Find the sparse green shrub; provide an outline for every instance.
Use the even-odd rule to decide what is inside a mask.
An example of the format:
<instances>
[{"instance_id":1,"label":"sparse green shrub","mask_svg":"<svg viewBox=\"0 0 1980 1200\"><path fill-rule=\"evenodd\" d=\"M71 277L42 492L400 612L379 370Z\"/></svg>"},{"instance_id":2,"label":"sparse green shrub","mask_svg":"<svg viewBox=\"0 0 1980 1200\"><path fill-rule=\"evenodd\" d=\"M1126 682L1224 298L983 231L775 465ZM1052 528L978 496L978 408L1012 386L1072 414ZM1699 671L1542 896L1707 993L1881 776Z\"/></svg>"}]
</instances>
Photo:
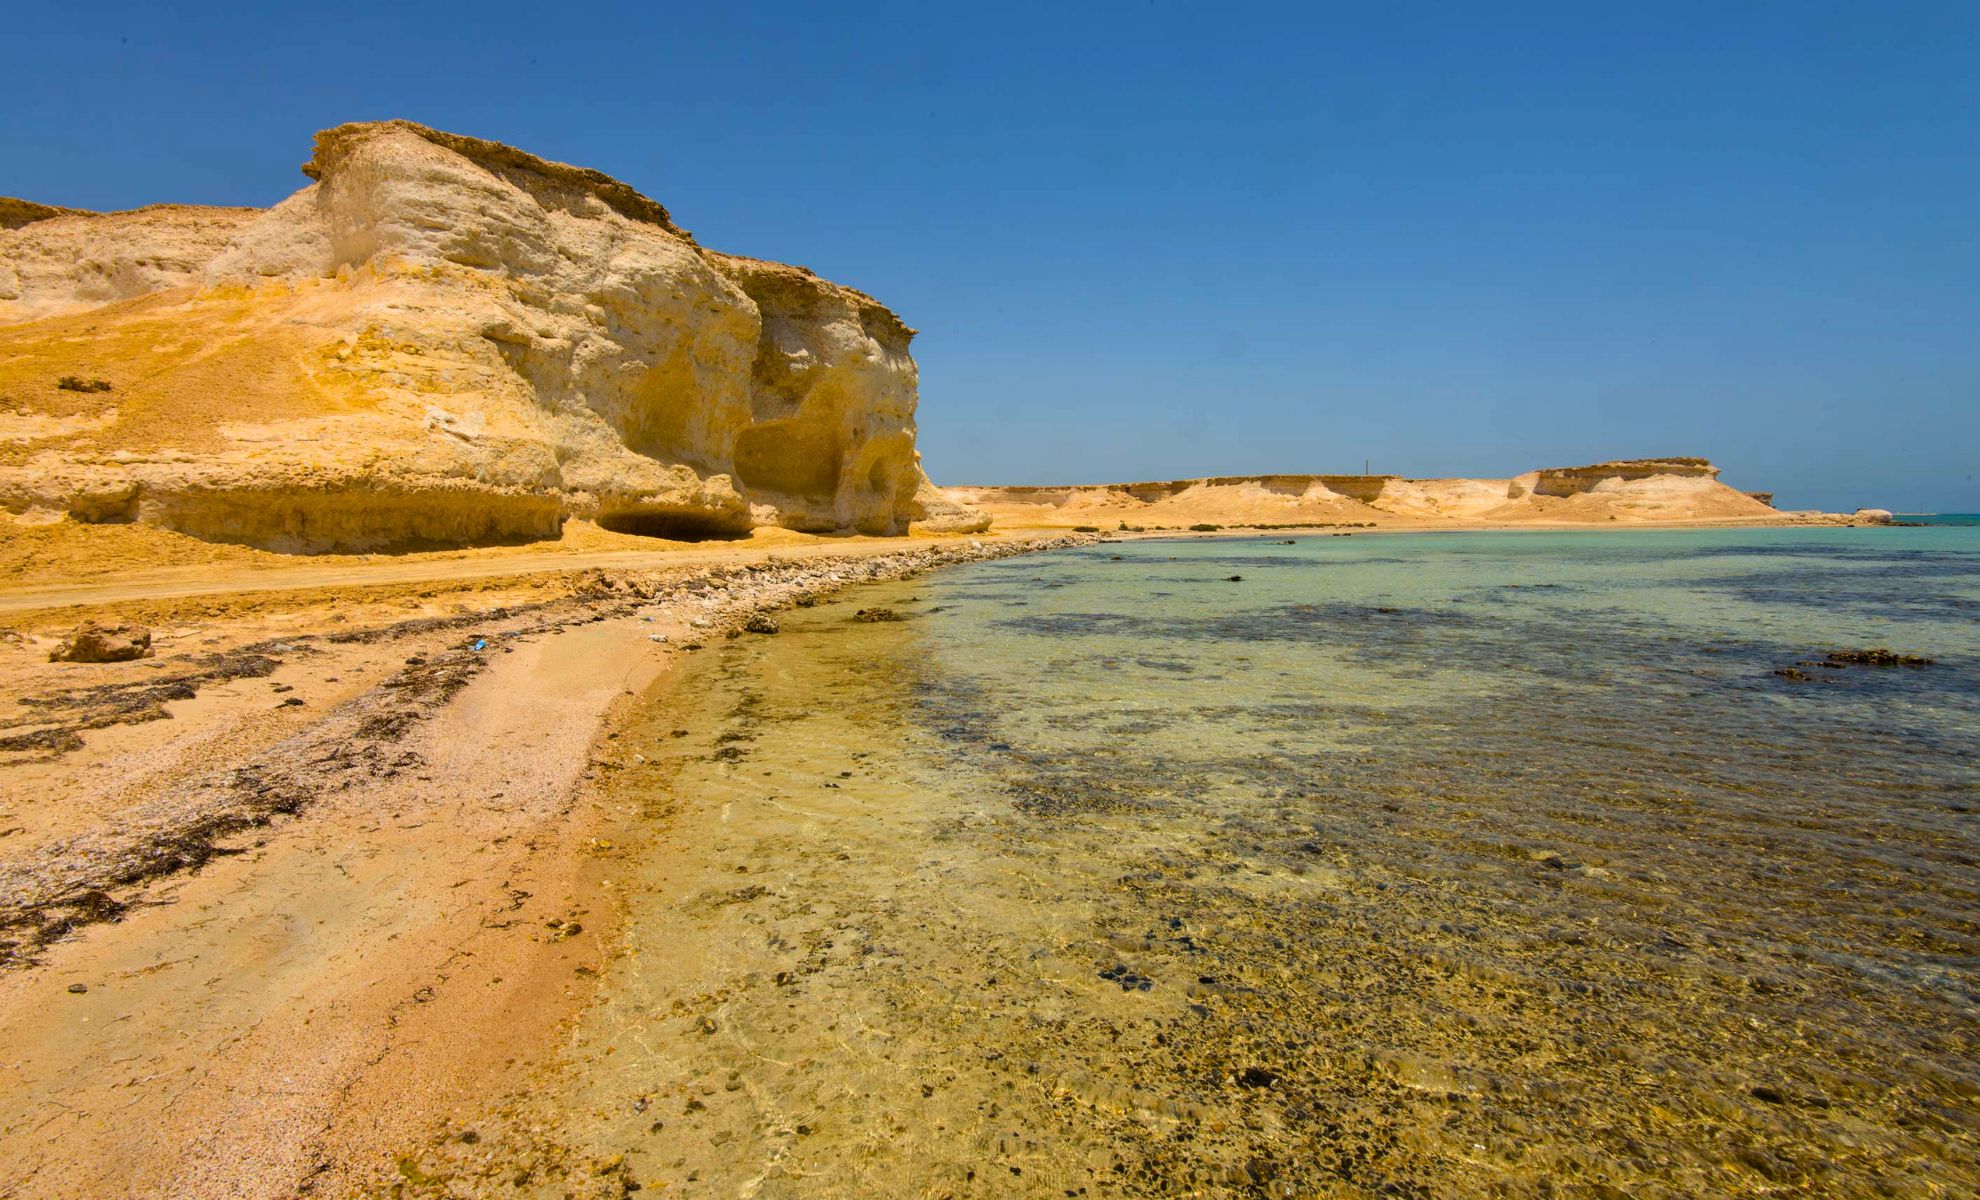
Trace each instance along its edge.
<instances>
[{"instance_id":1,"label":"sparse green shrub","mask_svg":"<svg viewBox=\"0 0 1980 1200\"><path fill-rule=\"evenodd\" d=\"M72 375L64 375L56 383L57 389L83 393L96 393L112 391L112 385L107 381L97 378L84 378Z\"/></svg>"},{"instance_id":2,"label":"sparse green shrub","mask_svg":"<svg viewBox=\"0 0 1980 1200\"><path fill-rule=\"evenodd\" d=\"M1192 531L1205 532L1218 531L1223 527L1216 524L1200 523L1189 526Z\"/></svg>"},{"instance_id":3,"label":"sparse green shrub","mask_svg":"<svg viewBox=\"0 0 1980 1200\"><path fill-rule=\"evenodd\" d=\"M1074 532L1087 533L1095 533L1099 532L1098 526L1082 525L1072 527Z\"/></svg>"}]
</instances>

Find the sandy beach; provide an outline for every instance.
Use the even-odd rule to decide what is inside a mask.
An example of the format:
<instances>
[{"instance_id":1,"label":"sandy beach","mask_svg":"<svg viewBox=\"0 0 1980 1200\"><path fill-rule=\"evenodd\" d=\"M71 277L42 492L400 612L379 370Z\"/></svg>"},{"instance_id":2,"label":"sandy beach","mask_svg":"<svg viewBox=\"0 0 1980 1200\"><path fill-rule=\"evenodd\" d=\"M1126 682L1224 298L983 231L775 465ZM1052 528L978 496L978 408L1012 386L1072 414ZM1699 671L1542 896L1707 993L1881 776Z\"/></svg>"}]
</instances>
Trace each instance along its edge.
<instances>
[{"instance_id":1,"label":"sandy beach","mask_svg":"<svg viewBox=\"0 0 1980 1200\"><path fill-rule=\"evenodd\" d=\"M1913 203L1824 260L1857 196L1790 241L1779 218L1851 178L1896 201L1961 191L1833 151L1835 103L1862 117L1904 90L1792 106L1824 142L1773 155L1689 69L1645 91L1654 112L1702 103L1677 136L1599 102L1654 54L1549 49L1574 75L1529 129L1463 63L1519 63L1530 22L1494 18L1471 45L1434 21L1435 69L1400 75L1369 40L1270 14L1241 48L1217 43L1248 22L1193 13L1166 60L1155 10L1078 36L999 13L945 51L912 22L742 11L470 22L420 45L399 11L300 32L290 16L124 28L112 49L24 30L22 59L49 147L0 201L0 1200L834 1198L1939 1196L1980 1185L1979 900L1971 765L1980 755L1980 552L1968 523L1892 516L1973 489L1954 406L1963 361L1929 340L1972 322L1923 320L1965 277ZM1787 74L1740 75L1733 99L1836 73L1827 54ZM1052 55L1003 78L983 51L1009 35ZM1718 36L1699 43L1780 46L1838 23ZM1723 160L1685 153L1695 127L1739 132ZM1521 159L1524 146L1588 152L1585 170ZM1768 211L1717 229L1734 184ZM1851 65L1898 37L1834 37ZM1435 147L1437 173L1396 174L1416 145ZM1074 81L1032 129L1012 120ZM737 55L701 44L737 20Z\"/></svg>"},{"instance_id":2,"label":"sandy beach","mask_svg":"<svg viewBox=\"0 0 1980 1200\"><path fill-rule=\"evenodd\" d=\"M23 572L0 596L6 715L0 830L0 1025L11 1032L1 1069L0 1153L14 1164L0 1195L267 1196L368 1194L421 1180L462 1114L487 1113L490 1098L526 1093L536 1070L554 1062L611 962L624 906L613 883L653 864L620 829L639 803L611 782L646 757L615 744L629 723L662 724L695 706L668 693L687 657L737 638L766 636L782 613L843 588L957 564L1101 540L1048 529L936 539L803 539L638 551L571 544L475 553L147 567L61 585ZM83 618L144 623L154 631L154 656L121 664L49 663L48 648ZM1111 533L1114 541L1221 542L1257 531ZM1427 533L1405 521L1380 529L1285 531L1295 541Z\"/></svg>"},{"instance_id":3,"label":"sandy beach","mask_svg":"<svg viewBox=\"0 0 1980 1200\"><path fill-rule=\"evenodd\" d=\"M7 802L0 818L0 1025L10 1030L0 1136L11 1170L2 1195L106 1194L200 1196L335 1194L390 1174L386 1151L415 1139L426 1118L541 1055L581 998L595 961L611 815L585 786L605 765L616 713L665 685L671 666L710 640L738 635L748 619L848 585L1068 540L1011 538L654 553L545 573L532 558L388 565L376 585L336 586L352 569L304 563L282 577L159 584L144 603L115 603L131 584L75 593L83 607L48 608L46 591L9 597ZM157 656L128 664L47 664L45 631L110 610L162 626Z\"/></svg>"}]
</instances>

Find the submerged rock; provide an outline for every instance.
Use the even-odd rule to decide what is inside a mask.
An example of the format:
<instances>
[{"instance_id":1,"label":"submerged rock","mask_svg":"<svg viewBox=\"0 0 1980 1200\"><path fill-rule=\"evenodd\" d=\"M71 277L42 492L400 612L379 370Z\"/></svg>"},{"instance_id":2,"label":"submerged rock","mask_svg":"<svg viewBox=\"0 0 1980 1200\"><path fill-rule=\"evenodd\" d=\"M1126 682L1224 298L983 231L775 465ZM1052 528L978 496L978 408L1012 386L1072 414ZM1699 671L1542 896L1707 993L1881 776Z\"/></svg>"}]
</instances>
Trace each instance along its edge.
<instances>
[{"instance_id":1,"label":"submerged rock","mask_svg":"<svg viewBox=\"0 0 1980 1200\"><path fill-rule=\"evenodd\" d=\"M1861 650L1831 651L1826 657L1829 663L1855 665L1923 667L1933 665L1935 660L1928 657L1898 653L1885 648L1872 648Z\"/></svg>"},{"instance_id":2,"label":"submerged rock","mask_svg":"<svg viewBox=\"0 0 1980 1200\"><path fill-rule=\"evenodd\" d=\"M1132 970L1124 964L1117 963L1096 973L1099 977L1118 984L1122 991L1138 991L1145 992L1152 989L1153 981L1146 976Z\"/></svg>"}]
</instances>

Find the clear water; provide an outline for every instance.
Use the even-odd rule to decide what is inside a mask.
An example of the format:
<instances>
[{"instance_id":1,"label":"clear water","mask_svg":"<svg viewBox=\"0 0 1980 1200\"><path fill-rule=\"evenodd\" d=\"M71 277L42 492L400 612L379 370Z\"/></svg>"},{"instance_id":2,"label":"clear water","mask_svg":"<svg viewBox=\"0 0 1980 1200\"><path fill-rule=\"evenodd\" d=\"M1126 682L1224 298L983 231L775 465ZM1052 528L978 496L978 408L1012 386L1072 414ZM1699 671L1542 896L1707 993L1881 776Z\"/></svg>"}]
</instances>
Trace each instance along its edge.
<instances>
[{"instance_id":1,"label":"clear water","mask_svg":"<svg viewBox=\"0 0 1980 1200\"><path fill-rule=\"evenodd\" d=\"M782 635L711 646L672 701L624 739L613 793L634 812L624 942L559 1074L533 1099L525 1158L580 1149L663 1194L794 1196L1218 1195L1441 1196L1955 1195L1980 1185L1980 528L1424 535L1131 543L972 566L790 613ZM1879 646L1933 658L1931 667L1815 666L1829 650ZM909 615L897 624L853 620L877 604Z\"/></svg>"}]
</instances>

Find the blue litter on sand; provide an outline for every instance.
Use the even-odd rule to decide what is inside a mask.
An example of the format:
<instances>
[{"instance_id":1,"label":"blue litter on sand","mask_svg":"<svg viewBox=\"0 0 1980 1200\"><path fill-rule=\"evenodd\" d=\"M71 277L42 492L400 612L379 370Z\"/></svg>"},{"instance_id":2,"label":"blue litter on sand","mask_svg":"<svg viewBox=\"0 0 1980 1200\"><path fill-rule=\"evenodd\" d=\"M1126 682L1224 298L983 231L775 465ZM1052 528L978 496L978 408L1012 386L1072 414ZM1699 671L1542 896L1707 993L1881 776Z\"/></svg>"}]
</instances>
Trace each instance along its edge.
<instances>
[{"instance_id":1,"label":"blue litter on sand","mask_svg":"<svg viewBox=\"0 0 1980 1200\"><path fill-rule=\"evenodd\" d=\"M480 651L484 649L487 643L485 639L477 639L471 647L472 651Z\"/></svg>"}]
</instances>

